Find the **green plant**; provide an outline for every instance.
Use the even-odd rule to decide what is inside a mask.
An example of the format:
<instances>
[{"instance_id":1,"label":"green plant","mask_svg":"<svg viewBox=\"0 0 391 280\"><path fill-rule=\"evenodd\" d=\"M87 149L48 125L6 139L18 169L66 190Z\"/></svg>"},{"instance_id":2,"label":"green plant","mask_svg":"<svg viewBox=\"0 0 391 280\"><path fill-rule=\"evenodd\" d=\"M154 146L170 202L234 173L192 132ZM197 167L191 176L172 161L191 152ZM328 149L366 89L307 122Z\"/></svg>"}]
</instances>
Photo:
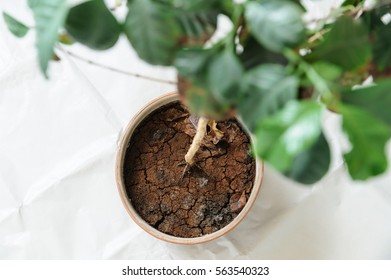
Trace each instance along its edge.
<instances>
[{"instance_id":1,"label":"green plant","mask_svg":"<svg viewBox=\"0 0 391 280\"><path fill-rule=\"evenodd\" d=\"M41 70L47 76L49 62L59 44L74 40L96 50L104 50L113 46L121 34L125 34L140 58L154 65L175 66L178 72L178 89L192 113L207 119L220 119L237 114L256 137L252 150L279 171L298 182L311 184L323 177L328 170L330 162L330 149L321 127L321 115L323 110L330 110L342 115L342 127L352 146L351 150L343 155L349 172L353 179L364 180L382 173L388 168L385 147L391 136L391 115L388 111L391 107L391 80L388 76L391 68L391 24L382 23L391 10L388 1L376 1L370 6L359 0L347 0L327 18L313 22L315 28L309 29L302 19L304 11L299 1L289 0L250 0L241 2L229 0L127 0L128 13L124 22L118 22L102 0L88 1L73 7L68 6L66 0L28 0L29 5L34 15L38 54ZM224 38L216 42L210 40L216 29L219 14L229 18L232 23L232 31ZM11 32L21 38L30 28L5 13L4 18ZM369 76L373 76L374 82L370 86L355 88Z\"/></svg>"}]
</instances>

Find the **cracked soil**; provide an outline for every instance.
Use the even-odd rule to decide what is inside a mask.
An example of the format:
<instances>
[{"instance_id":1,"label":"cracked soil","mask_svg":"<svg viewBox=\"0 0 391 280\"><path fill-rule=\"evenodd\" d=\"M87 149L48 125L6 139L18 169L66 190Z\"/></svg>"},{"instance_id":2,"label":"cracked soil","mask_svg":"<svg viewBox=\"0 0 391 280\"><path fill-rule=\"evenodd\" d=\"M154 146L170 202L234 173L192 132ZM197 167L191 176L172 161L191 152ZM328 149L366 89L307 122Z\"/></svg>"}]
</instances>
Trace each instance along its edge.
<instances>
[{"instance_id":1,"label":"cracked soil","mask_svg":"<svg viewBox=\"0 0 391 280\"><path fill-rule=\"evenodd\" d=\"M194 157L198 165L188 169L181 179L184 168L184 157L195 133L195 128L186 109L178 101L167 105L153 112L138 126L129 143L126 153L124 167L124 178L128 196L135 209L146 222L160 231L173 236L189 238L196 237L212 233L226 226L239 214L243 207L232 207L232 198L240 197L248 199L251 192L255 176L255 160L251 157L249 149L249 139L235 119L220 122L216 125L224 133L224 137L215 145L210 134L206 136L200 149Z\"/></svg>"}]
</instances>

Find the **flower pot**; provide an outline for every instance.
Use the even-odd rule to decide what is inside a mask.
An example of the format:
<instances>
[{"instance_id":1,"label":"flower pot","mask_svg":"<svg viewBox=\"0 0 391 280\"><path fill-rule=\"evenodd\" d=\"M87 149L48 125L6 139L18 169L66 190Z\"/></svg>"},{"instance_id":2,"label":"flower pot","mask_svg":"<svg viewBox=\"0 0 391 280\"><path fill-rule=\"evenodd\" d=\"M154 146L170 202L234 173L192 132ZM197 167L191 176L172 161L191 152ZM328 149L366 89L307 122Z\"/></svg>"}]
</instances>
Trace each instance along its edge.
<instances>
[{"instance_id":1,"label":"flower pot","mask_svg":"<svg viewBox=\"0 0 391 280\"><path fill-rule=\"evenodd\" d=\"M134 116L125 129L120 140L116 160L115 169L117 186L120 197L125 208L132 219L144 230L155 237L162 240L178 244L195 244L207 242L217 238L225 234L233 229L240 223L250 210L256 199L260 190L263 177L263 162L258 159L255 160L255 176L252 188L244 207L230 223L222 228L212 233L190 238L178 237L161 232L152 226L143 219L135 209L128 196L125 184L124 173L124 164L126 152L131 138L139 124L153 112L163 106L179 100L179 96L174 92L164 95L150 102Z\"/></svg>"}]
</instances>

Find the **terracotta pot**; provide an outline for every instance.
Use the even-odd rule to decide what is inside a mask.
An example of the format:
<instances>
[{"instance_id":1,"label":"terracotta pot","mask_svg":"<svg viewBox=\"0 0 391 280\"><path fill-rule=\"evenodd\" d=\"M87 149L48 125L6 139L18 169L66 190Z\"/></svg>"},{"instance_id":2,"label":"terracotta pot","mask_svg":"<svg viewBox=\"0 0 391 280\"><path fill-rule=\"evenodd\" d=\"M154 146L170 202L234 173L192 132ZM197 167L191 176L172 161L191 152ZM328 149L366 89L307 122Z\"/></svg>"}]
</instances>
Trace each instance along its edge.
<instances>
[{"instance_id":1,"label":"terracotta pot","mask_svg":"<svg viewBox=\"0 0 391 280\"><path fill-rule=\"evenodd\" d=\"M144 230L155 237L162 240L178 244L197 244L207 242L217 238L229 232L239 224L251 209L260 191L264 171L263 166L263 162L256 158L256 172L253 189L245 206L235 219L225 227L213 233L194 238L182 238L169 235L159 231L151 226L145 221L141 217L136 211L128 198L124 182L123 169L124 162L127 146L132 135L137 126L151 113L160 107L169 103L179 100L179 96L175 92L171 92L160 97L150 102L135 115L129 123L124 131L119 143L117 154L115 167L116 179L118 191L124 206L131 218Z\"/></svg>"}]
</instances>

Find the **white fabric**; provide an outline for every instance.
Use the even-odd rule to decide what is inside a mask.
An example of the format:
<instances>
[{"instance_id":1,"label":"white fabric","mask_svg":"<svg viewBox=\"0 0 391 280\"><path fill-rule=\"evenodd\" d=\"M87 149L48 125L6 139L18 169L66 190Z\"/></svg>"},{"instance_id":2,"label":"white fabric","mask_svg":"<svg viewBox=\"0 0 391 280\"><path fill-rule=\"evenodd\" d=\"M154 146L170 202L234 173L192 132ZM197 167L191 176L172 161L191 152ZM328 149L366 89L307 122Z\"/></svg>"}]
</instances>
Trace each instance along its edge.
<instances>
[{"instance_id":1,"label":"white fabric","mask_svg":"<svg viewBox=\"0 0 391 280\"><path fill-rule=\"evenodd\" d=\"M347 146L345 138L339 133L340 121L336 115L326 114L324 122L333 151L333 167L327 176L312 188L292 183L267 166L260 196L251 212L237 228L225 236L206 244L193 246L174 245L157 240L142 231L128 216L119 199L114 178L114 161L117 143L121 130L135 113L148 101L166 92L174 90L173 86L130 77L97 68L59 53L62 62L50 64L50 81L45 80L40 73L36 62L33 31L23 39L16 39L7 31L1 19L0 28L0 259L267 259L391 259L391 172L365 182L351 182L339 154L342 147ZM161 78L175 80L174 70L149 66L138 59L125 38L121 38L113 50L102 52L93 52L79 45L68 48L85 57L123 69ZM32 19L24 0L0 1L0 9L32 24ZM324 6L312 4L312 8L321 14Z\"/></svg>"}]
</instances>

